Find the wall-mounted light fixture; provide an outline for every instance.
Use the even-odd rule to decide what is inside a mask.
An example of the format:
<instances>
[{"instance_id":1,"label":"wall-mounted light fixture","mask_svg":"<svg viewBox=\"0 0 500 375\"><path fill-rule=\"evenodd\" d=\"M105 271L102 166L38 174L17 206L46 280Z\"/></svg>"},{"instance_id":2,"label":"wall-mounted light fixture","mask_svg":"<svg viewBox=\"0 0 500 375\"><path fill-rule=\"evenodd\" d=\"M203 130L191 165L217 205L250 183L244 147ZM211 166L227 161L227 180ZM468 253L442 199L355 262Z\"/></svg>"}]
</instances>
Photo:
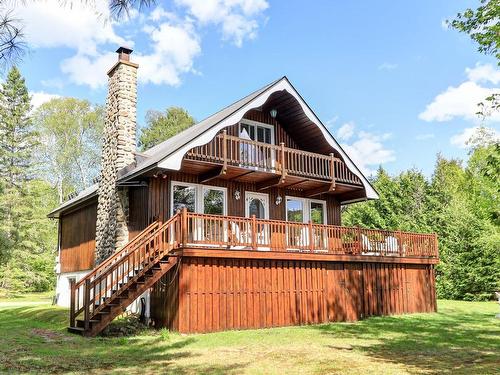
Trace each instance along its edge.
<instances>
[{"instance_id":1,"label":"wall-mounted light fixture","mask_svg":"<svg viewBox=\"0 0 500 375\"><path fill-rule=\"evenodd\" d=\"M241 196L241 194L239 190L240 189L236 189L234 192L234 197L236 200L240 200Z\"/></svg>"},{"instance_id":2,"label":"wall-mounted light fixture","mask_svg":"<svg viewBox=\"0 0 500 375\"><path fill-rule=\"evenodd\" d=\"M278 195L276 198L275 203L276 205L280 205L282 201L282 199L281 195Z\"/></svg>"},{"instance_id":3,"label":"wall-mounted light fixture","mask_svg":"<svg viewBox=\"0 0 500 375\"><path fill-rule=\"evenodd\" d=\"M274 108L270 110L270 114L273 119L275 119L277 115L277 109Z\"/></svg>"}]
</instances>

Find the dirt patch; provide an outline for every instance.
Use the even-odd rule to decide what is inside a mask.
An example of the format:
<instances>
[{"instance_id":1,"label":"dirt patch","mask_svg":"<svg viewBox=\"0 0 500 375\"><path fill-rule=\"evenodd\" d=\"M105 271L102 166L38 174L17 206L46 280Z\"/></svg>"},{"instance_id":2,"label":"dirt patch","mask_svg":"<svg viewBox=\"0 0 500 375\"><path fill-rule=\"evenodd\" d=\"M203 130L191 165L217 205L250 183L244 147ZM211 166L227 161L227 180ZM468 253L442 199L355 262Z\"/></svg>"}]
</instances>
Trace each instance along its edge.
<instances>
[{"instance_id":1,"label":"dirt patch","mask_svg":"<svg viewBox=\"0 0 500 375\"><path fill-rule=\"evenodd\" d=\"M32 335L43 338L46 342L63 341L73 340L72 339L72 338L62 334L61 333L46 329L32 329L31 332Z\"/></svg>"}]
</instances>

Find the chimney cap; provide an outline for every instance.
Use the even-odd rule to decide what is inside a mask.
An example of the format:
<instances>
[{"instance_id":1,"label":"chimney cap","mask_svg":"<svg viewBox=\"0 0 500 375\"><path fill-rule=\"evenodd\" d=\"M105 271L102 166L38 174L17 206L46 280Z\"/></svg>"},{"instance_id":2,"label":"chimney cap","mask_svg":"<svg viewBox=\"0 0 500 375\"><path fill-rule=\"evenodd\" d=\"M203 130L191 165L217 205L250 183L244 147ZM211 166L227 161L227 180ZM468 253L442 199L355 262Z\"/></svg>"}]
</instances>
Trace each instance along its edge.
<instances>
[{"instance_id":1,"label":"chimney cap","mask_svg":"<svg viewBox=\"0 0 500 375\"><path fill-rule=\"evenodd\" d=\"M134 51L131 49L126 47L120 46L116 51L118 54L118 60L122 60L129 61L130 59L130 54Z\"/></svg>"}]
</instances>

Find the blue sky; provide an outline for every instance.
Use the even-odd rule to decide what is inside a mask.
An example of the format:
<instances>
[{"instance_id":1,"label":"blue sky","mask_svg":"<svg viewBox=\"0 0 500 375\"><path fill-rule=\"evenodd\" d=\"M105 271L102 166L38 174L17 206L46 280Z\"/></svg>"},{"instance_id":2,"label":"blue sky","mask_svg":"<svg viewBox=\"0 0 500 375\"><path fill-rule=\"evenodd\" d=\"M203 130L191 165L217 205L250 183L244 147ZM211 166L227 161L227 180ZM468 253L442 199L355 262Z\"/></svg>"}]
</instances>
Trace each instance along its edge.
<instances>
[{"instance_id":1,"label":"blue sky","mask_svg":"<svg viewBox=\"0 0 500 375\"><path fill-rule=\"evenodd\" d=\"M72 8L59 6L57 0L49 0L17 7L15 13L26 22L25 34L31 50L20 66L36 104L55 96L72 96L104 104L106 92L106 71L116 59L114 51L121 44L134 48L133 59L140 63L138 123L143 126L146 110L161 110L173 105L184 107L199 120L271 81L286 75L339 141L366 172L374 171L380 163L393 174L414 166L430 176L438 151L447 157L467 157L464 141L481 121L474 115L476 103L500 86L500 72L493 58L476 53L476 47L467 36L444 27L443 22L465 8L477 6L478 1L313 1L231 0L193 0L157 1L157 6L140 14L132 12L129 19L109 22L106 8L98 1L97 11L74 4ZM498 133L500 116L495 114L484 124Z\"/></svg>"}]
</instances>

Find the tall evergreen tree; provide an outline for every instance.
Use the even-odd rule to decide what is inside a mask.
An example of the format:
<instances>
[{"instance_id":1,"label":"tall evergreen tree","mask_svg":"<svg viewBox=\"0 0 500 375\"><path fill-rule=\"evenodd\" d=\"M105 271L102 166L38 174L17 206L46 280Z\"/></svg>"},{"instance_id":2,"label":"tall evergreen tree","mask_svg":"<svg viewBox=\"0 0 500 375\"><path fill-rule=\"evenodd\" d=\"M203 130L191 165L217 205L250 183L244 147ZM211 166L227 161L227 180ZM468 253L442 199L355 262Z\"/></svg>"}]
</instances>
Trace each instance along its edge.
<instances>
[{"instance_id":1,"label":"tall evergreen tree","mask_svg":"<svg viewBox=\"0 0 500 375\"><path fill-rule=\"evenodd\" d=\"M3 183L0 199L0 236L3 245L0 251L0 259L5 258L7 253L11 251L15 242L19 239L19 229L17 225L20 213L19 209L25 184L33 175L33 151L36 144L36 135L30 117L31 104L29 94L24 79L17 68L13 66L0 90L0 179Z\"/></svg>"},{"instance_id":2,"label":"tall evergreen tree","mask_svg":"<svg viewBox=\"0 0 500 375\"><path fill-rule=\"evenodd\" d=\"M14 245L19 240L19 230L18 225L20 213L19 209L25 183L31 177L33 161L32 154L36 140L29 114L31 109L29 94L25 82L17 68L13 67L10 71L5 82L0 87L0 179L2 185L0 199L0 261L8 259Z\"/></svg>"}]
</instances>

